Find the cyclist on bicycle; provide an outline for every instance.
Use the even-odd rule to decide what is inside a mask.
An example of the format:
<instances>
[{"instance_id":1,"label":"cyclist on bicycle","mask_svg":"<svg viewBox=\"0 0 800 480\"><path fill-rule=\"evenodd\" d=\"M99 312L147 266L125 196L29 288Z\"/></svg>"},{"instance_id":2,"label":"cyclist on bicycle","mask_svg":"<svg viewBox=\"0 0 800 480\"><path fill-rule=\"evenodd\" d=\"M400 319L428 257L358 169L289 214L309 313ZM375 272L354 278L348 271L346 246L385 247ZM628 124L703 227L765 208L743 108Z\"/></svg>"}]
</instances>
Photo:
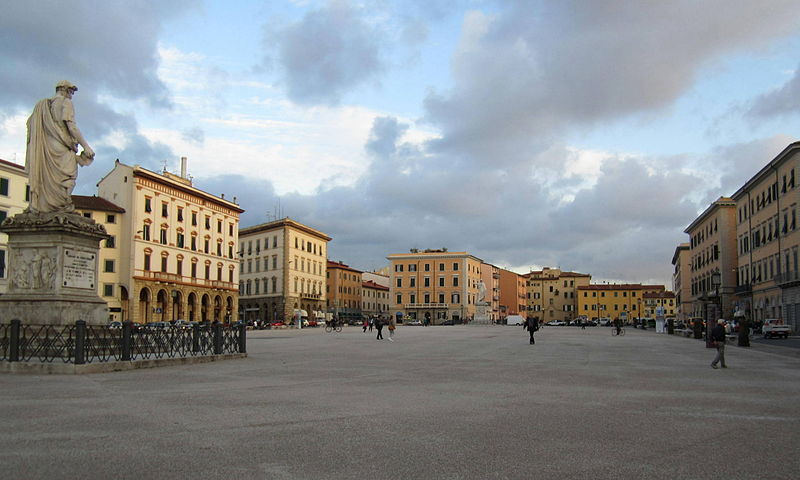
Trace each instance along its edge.
<instances>
[{"instance_id":1,"label":"cyclist on bicycle","mask_svg":"<svg viewBox=\"0 0 800 480\"><path fill-rule=\"evenodd\" d=\"M614 321L614 326L616 330L616 334L619 335L622 327L622 323L620 319L618 318L617 317Z\"/></svg>"}]
</instances>

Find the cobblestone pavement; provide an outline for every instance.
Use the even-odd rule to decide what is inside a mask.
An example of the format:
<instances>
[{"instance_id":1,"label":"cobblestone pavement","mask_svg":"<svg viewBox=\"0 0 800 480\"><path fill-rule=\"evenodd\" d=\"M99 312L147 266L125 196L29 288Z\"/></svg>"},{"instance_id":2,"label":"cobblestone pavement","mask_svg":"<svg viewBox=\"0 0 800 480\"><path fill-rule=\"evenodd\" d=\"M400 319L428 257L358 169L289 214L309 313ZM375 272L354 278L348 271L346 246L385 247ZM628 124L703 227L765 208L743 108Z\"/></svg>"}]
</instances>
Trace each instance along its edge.
<instances>
[{"instance_id":1,"label":"cobblestone pavement","mask_svg":"<svg viewBox=\"0 0 800 480\"><path fill-rule=\"evenodd\" d=\"M440 327L399 327L394 342L375 340L374 335L352 326L337 334L317 329L249 332L248 358L205 364L76 376L0 375L0 478L21 479L66 478L306 479L795 479L800 465L800 359L759 348L727 348L728 369L710 369L714 353L695 340L628 329L625 337L612 337L608 328L545 327L532 347L521 327L483 326Z\"/></svg>"}]
</instances>

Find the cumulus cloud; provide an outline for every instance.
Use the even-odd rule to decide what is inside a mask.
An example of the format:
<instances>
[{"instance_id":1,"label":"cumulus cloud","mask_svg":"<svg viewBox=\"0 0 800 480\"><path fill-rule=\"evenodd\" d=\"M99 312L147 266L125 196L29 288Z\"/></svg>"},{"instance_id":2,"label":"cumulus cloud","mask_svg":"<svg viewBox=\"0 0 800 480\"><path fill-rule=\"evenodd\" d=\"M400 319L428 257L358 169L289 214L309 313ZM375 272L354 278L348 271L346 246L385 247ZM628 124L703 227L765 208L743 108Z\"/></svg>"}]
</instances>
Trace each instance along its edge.
<instances>
[{"instance_id":1,"label":"cumulus cloud","mask_svg":"<svg viewBox=\"0 0 800 480\"><path fill-rule=\"evenodd\" d=\"M800 113L800 68L795 70L793 77L780 87L772 91L759 96L753 101L748 113L751 117L758 118Z\"/></svg>"},{"instance_id":2,"label":"cumulus cloud","mask_svg":"<svg viewBox=\"0 0 800 480\"><path fill-rule=\"evenodd\" d=\"M283 72L283 78L289 98L296 103L308 105L320 104L337 105L343 96L352 89L374 78L384 68L380 55L380 32L376 30L360 16L359 11L342 1L334 1L316 10L310 11L299 21L283 28L276 35L278 42L278 60Z\"/></svg>"},{"instance_id":3,"label":"cumulus cloud","mask_svg":"<svg viewBox=\"0 0 800 480\"><path fill-rule=\"evenodd\" d=\"M761 47L774 39L789 34L800 19L800 8L794 1L774 1L764 5L747 1L673 2L538 2L516 1L508 9L492 14L472 12L465 19L462 38L451 66L456 84L452 91L436 91L426 100L427 120L443 130L439 148L474 156L476 162L519 159L513 152L528 151L531 141L540 142L578 125L592 126L602 121L665 108L670 105L694 83L700 73L723 55Z\"/></svg>"},{"instance_id":4,"label":"cumulus cloud","mask_svg":"<svg viewBox=\"0 0 800 480\"><path fill-rule=\"evenodd\" d=\"M169 109L172 104L168 91L157 75L158 60L157 45L163 22L184 12L190 3L184 0L172 2L145 1L134 3L69 1L13 2L4 6L0 22L0 61L4 66L0 71L0 109L7 115L30 111L37 100L54 94L55 83L64 78L79 86L75 99L77 121L84 134L97 153L96 165L81 170L77 192L90 187L104 172L96 171L98 166L117 157L129 162L153 166L164 155L171 155L166 146L148 141L139 133L137 121L131 114L117 112L112 99L141 102L154 109ZM113 134L126 137L123 150L99 141Z\"/></svg>"}]
</instances>

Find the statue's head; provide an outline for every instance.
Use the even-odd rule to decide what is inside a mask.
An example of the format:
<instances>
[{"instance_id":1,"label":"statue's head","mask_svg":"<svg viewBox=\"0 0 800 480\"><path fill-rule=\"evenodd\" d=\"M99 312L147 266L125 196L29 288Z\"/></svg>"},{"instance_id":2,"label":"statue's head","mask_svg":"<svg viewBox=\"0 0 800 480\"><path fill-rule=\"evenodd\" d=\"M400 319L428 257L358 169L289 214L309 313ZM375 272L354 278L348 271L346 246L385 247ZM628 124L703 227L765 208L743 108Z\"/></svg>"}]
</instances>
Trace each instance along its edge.
<instances>
[{"instance_id":1,"label":"statue's head","mask_svg":"<svg viewBox=\"0 0 800 480\"><path fill-rule=\"evenodd\" d=\"M74 92L78 90L77 86L73 84L73 83L66 80L62 80L57 83L55 88L57 93L61 88L61 90Z\"/></svg>"}]
</instances>

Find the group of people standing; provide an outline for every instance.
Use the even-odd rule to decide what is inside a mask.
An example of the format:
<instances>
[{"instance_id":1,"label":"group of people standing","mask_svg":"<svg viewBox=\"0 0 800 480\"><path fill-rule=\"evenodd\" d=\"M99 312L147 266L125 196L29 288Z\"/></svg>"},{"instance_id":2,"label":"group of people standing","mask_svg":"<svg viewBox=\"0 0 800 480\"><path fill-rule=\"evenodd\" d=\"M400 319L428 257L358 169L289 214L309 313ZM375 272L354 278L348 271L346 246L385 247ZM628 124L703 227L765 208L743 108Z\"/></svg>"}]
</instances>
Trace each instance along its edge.
<instances>
[{"instance_id":1,"label":"group of people standing","mask_svg":"<svg viewBox=\"0 0 800 480\"><path fill-rule=\"evenodd\" d=\"M389 333L388 341L394 341L394 333L396 329L396 324L393 318L386 320L379 318L370 318L363 321L363 332L366 333L368 329L371 333L374 327L377 331L376 340L383 340L382 330L385 325L388 327Z\"/></svg>"}]
</instances>

